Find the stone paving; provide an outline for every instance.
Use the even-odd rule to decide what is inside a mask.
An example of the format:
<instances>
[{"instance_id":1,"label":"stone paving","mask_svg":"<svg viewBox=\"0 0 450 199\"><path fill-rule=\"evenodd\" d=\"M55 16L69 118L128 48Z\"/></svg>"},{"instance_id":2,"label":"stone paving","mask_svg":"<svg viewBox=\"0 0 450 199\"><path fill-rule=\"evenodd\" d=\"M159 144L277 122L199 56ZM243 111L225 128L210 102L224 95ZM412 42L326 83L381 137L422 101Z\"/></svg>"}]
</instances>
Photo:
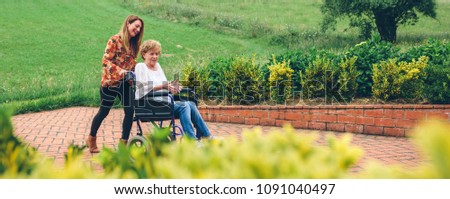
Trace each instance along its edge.
<instances>
[{"instance_id":1,"label":"stone paving","mask_svg":"<svg viewBox=\"0 0 450 199\"><path fill-rule=\"evenodd\" d=\"M85 145L85 140L88 135L92 119L96 113L98 108L90 107L73 107L56 110L17 115L12 118L15 134L31 146L35 148L46 157L55 159L55 164L60 165L64 165L64 155L67 151L67 147L72 143L80 145ZM378 136L359 134L353 134L352 144L361 147L365 152L364 156L352 170L356 172L360 169L363 164L370 160L376 160L385 164L399 164L406 167L415 167L424 161L411 139L402 137L394 137ZM123 115L123 109L112 109L109 115L104 121L97 134L97 142L100 148L103 147L116 148L118 144L121 133L121 126ZM242 130L254 128L258 126L236 124L207 122L207 124L213 134L224 138L237 135L238 140L242 135ZM320 145L325 144L325 136L332 134L338 136L345 135L341 133L326 131L316 131L297 129L296 132L301 133L317 133L319 137L316 144ZM90 154L86 148L85 155L86 161L91 161L96 154ZM267 132L273 129L280 129L280 127L274 127L262 126L263 132ZM149 129L151 123L145 123L144 128L144 132ZM133 134L137 132L137 125L133 123Z\"/></svg>"}]
</instances>

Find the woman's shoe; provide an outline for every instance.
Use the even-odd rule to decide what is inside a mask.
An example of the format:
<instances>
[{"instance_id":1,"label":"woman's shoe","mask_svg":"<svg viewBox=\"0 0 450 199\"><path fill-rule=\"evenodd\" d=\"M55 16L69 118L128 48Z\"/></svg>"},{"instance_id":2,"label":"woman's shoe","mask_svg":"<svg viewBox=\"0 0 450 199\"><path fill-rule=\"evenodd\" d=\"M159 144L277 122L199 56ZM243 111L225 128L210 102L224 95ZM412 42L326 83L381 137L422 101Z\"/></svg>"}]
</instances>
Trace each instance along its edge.
<instances>
[{"instance_id":1,"label":"woman's shoe","mask_svg":"<svg viewBox=\"0 0 450 199\"><path fill-rule=\"evenodd\" d=\"M120 139L120 143L124 144L124 146L127 146L128 140Z\"/></svg>"},{"instance_id":2,"label":"woman's shoe","mask_svg":"<svg viewBox=\"0 0 450 199\"><path fill-rule=\"evenodd\" d=\"M86 140L86 143L88 148L91 153L98 153L100 152L97 146L96 139L97 138L92 136L90 134Z\"/></svg>"}]
</instances>

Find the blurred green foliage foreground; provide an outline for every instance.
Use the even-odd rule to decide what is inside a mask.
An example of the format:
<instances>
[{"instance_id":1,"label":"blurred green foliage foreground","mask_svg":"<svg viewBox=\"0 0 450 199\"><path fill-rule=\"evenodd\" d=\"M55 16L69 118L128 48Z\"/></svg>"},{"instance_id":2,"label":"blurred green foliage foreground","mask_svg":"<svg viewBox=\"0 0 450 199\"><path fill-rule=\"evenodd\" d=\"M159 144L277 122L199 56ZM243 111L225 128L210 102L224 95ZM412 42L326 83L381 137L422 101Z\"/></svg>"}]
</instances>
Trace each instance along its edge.
<instances>
[{"instance_id":1,"label":"blurred green foliage foreground","mask_svg":"<svg viewBox=\"0 0 450 199\"><path fill-rule=\"evenodd\" d=\"M120 144L117 150L103 148L99 155L94 159L102 168L92 168L91 164L82 157L86 146L70 145L65 156L65 162L64 167L56 167L52 160L45 159L32 148L14 135L10 113L4 110L0 110L0 178L10 179L15 178L50 179L90 179L94 178L103 179L120 178L143 179L151 178L166 179L178 178L199 179L278 179L282 178L323 179L354 178L429 178L433 179L450 178L450 135L448 131L450 125L448 121L430 120L418 126L412 134L412 138L417 144L427 161L415 168L404 168L399 165L383 165L379 163L369 163L363 166L362 171L356 173L349 170L365 153L360 149L350 145L351 134L344 134L338 137L330 136L326 145L320 146L315 145L316 137L312 134L298 134L290 127L286 126L280 131L274 131L263 134L261 130L257 128L243 132L242 140L238 140L233 137L206 142L200 147L195 143L184 140L178 143L167 141L168 129L155 129L152 134L147 137L151 148L150 152L145 152L139 148L128 148Z\"/></svg>"}]
</instances>

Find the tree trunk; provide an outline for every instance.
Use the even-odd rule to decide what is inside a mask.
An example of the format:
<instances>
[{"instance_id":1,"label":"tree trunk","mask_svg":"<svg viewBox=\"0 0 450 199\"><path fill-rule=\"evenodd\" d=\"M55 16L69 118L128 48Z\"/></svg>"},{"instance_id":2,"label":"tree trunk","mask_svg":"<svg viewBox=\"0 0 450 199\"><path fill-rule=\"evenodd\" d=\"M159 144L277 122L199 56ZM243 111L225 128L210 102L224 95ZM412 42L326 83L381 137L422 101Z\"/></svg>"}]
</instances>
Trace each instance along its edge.
<instances>
[{"instance_id":1,"label":"tree trunk","mask_svg":"<svg viewBox=\"0 0 450 199\"><path fill-rule=\"evenodd\" d=\"M393 12L393 11L384 9L386 10L384 10L374 11L375 19L375 21L377 28L382 40L391 42L395 42L397 34L396 35L397 28L396 17Z\"/></svg>"}]
</instances>

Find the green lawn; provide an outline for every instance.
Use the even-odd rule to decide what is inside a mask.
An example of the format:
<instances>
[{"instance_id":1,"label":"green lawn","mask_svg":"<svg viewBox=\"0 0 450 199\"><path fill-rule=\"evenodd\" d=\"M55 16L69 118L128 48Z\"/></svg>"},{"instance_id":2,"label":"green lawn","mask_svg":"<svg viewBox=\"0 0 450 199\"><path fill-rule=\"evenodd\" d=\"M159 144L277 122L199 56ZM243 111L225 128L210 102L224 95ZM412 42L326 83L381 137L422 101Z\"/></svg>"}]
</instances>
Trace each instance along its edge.
<instances>
[{"instance_id":1,"label":"green lawn","mask_svg":"<svg viewBox=\"0 0 450 199\"><path fill-rule=\"evenodd\" d=\"M101 74L101 59L106 43L110 36L117 33L123 21L128 14L136 14L133 10L121 5L121 1L99 0L94 1L82 0L75 1L65 0L43 0L27 1L7 0L2 3L0 10L1 25L0 34L0 51L2 84L0 88L0 100L1 106L15 108L17 113L42 110L75 105L98 105L99 97L98 91ZM267 57L271 52L281 51L275 47L269 47L262 42L223 35L207 29L198 28L183 24L176 24L139 13L145 23L145 29L144 39L156 39L162 42L164 56L160 60L168 75L177 72L188 62L199 65L213 57L234 54L245 54L249 55L253 53Z\"/></svg>"},{"instance_id":2,"label":"green lawn","mask_svg":"<svg viewBox=\"0 0 450 199\"><path fill-rule=\"evenodd\" d=\"M219 0L127 0L137 8L143 10L151 15L175 22L183 22L218 29L216 24L223 20L222 25L231 27L238 32L242 36L250 36L253 29L264 31L264 27L273 30L269 35L273 36L285 31L289 28L300 34L299 48L309 47L312 45L322 48L339 51L362 41L357 38L357 29L347 29L349 23L346 20L338 22L337 31L333 32L330 31L325 34L320 34L320 23L322 19L320 8L322 0L278 0L274 1L266 0L229 0L225 1ZM406 48L423 41L430 37L441 39L450 39L450 1L446 0L437 0L437 19L419 16L419 22L414 26L400 25L398 31L398 46ZM315 42L303 41L315 39Z\"/></svg>"},{"instance_id":3,"label":"green lawn","mask_svg":"<svg viewBox=\"0 0 450 199\"><path fill-rule=\"evenodd\" d=\"M78 105L97 106L99 101L98 93L101 70L101 59L106 43L110 36L117 33L125 17L129 14L137 14L145 20L145 30L144 39L156 39L162 42L163 55L160 61L168 76L178 72L189 62L197 66L207 64L212 58L242 54L249 56L255 54L259 62L266 62L271 54L277 54L287 49L281 45L270 43L271 37L253 37L244 31L253 30L257 34L268 29L275 30L271 36L279 34L289 27L302 35L296 46L303 48L315 47L339 51L362 41L355 37L354 31L343 32L345 22L339 23L338 31L333 33L317 34L321 16L319 8L321 0L282 0L278 1L260 0L143 0L36 0L32 1L16 0L3 0L0 9L0 74L2 81L0 88L0 108L11 107L15 109L15 114ZM413 46L429 37L449 39L450 19L450 1L438 0L438 20L422 18L416 26L399 28L399 45ZM213 24L207 24L208 20L214 20ZM218 27L219 23L226 28Z\"/></svg>"}]
</instances>

